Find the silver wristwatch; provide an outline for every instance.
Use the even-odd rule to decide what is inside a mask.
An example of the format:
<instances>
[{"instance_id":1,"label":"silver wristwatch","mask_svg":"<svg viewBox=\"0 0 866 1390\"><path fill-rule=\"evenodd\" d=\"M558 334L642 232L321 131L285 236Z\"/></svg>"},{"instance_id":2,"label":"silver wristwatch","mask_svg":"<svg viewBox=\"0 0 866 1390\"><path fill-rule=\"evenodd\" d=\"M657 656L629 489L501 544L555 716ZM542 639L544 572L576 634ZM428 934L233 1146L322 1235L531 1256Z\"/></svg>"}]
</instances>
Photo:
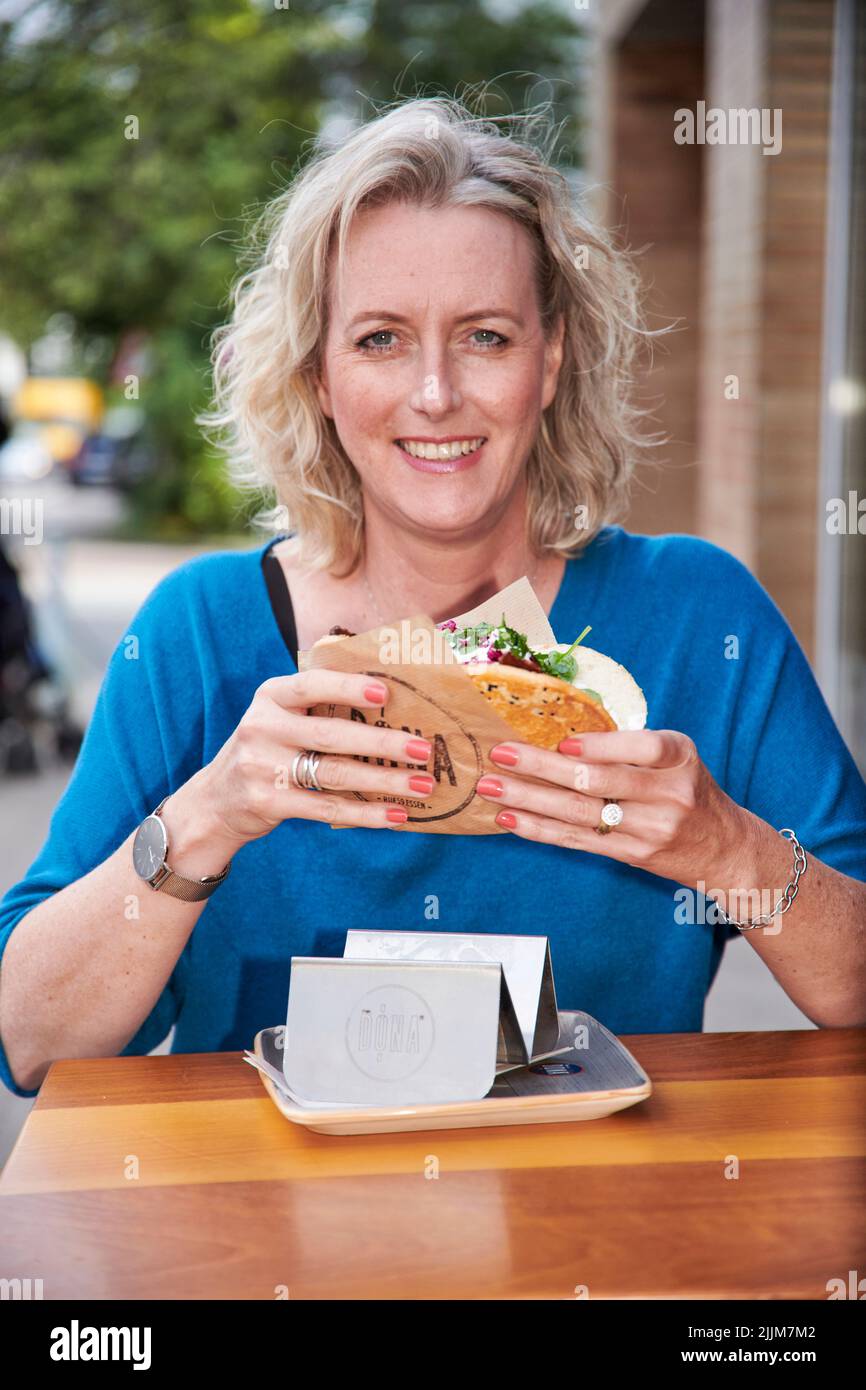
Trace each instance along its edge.
<instances>
[{"instance_id":1,"label":"silver wristwatch","mask_svg":"<svg viewBox=\"0 0 866 1390\"><path fill-rule=\"evenodd\" d=\"M231 866L231 860L218 875L195 879L184 878L171 869L166 861L169 847L167 830L159 815L168 799L167 795L153 813L146 817L139 826L133 842L132 851L133 863L136 873L156 891L162 890L175 898L190 902L206 900L226 878Z\"/></svg>"}]
</instances>

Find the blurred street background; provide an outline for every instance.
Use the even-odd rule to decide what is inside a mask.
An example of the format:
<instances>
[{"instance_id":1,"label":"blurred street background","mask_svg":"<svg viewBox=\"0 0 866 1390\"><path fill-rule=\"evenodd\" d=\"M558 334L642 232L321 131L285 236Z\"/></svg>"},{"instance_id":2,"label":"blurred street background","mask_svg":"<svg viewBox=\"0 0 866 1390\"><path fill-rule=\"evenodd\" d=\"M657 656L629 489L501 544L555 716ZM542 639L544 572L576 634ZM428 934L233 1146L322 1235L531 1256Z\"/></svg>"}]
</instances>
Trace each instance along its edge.
<instances>
[{"instance_id":1,"label":"blurred street background","mask_svg":"<svg viewBox=\"0 0 866 1390\"><path fill-rule=\"evenodd\" d=\"M208 403L208 335L224 319L243 229L318 143L335 143L383 102L421 93L466 96L493 115L547 103L560 132L555 158L576 192L642 256L651 327L677 322L643 385L670 442L663 461L637 489L627 526L643 532L683 531L706 536L741 557L776 599L805 647L849 746L866 769L866 533L863 437L863 113L863 7L846 0L391 0L185 0L29 0L0 0L0 893L23 876L44 841L52 811L65 787L110 655L139 605L162 576L199 551L258 543L247 522L257 502L237 496L193 418ZM706 1008L706 1029L810 1027L742 939L731 943ZM700 102L784 110L783 150L675 143L674 111ZM0 1164L30 1103L0 1093ZM833 531L826 518L832 498L847 501L847 526ZM734 401L721 384L733 376L739 385Z\"/></svg>"}]
</instances>

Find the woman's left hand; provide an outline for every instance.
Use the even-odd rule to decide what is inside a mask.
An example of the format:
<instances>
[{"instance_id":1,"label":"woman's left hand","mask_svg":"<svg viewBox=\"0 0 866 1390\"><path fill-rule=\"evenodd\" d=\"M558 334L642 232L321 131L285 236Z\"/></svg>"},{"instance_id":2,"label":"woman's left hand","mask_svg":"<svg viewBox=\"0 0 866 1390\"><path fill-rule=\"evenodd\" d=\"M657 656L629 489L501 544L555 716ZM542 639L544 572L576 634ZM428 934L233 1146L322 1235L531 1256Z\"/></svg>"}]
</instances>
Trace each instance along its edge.
<instances>
[{"instance_id":1,"label":"woman's left hand","mask_svg":"<svg viewBox=\"0 0 866 1390\"><path fill-rule=\"evenodd\" d=\"M691 738L670 729L587 733L562 742L556 752L513 740L496 746L489 756L503 772L482 777L477 788L480 796L502 808L495 820L500 826L524 838L603 855L690 886L717 876L739 878L748 873L752 818L723 792L702 762ZM624 815L619 825L606 834L597 833L603 807L608 800L618 802Z\"/></svg>"}]
</instances>

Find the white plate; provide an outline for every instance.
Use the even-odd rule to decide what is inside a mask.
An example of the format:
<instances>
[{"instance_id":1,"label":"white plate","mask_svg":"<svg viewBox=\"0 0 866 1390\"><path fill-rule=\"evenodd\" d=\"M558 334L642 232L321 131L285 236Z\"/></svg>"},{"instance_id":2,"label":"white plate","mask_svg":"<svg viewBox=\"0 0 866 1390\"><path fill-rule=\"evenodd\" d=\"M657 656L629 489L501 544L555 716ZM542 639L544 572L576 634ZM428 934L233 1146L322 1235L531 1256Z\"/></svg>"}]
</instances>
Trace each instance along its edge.
<instances>
[{"instance_id":1,"label":"white plate","mask_svg":"<svg viewBox=\"0 0 866 1390\"><path fill-rule=\"evenodd\" d=\"M561 1039L572 1042L576 1028L586 1028L582 1046L557 1056L555 1062L538 1063L500 1075L488 1095L476 1101L403 1107L348 1107L344 1109L312 1109L292 1102L265 1073L259 1072L263 1085L281 1113L292 1122L324 1134L341 1135L550 1123L562 1123L603 1118L648 1098L652 1092L651 1080L620 1041L587 1013L560 1011ZM274 1044L275 1035L285 1029L264 1028L255 1036L254 1056L282 1072L282 1053ZM537 1067L560 1067L564 1064L581 1068L576 1072L538 1072ZM535 1093L522 1095L517 1092L532 1087Z\"/></svg>"}]
</instances>

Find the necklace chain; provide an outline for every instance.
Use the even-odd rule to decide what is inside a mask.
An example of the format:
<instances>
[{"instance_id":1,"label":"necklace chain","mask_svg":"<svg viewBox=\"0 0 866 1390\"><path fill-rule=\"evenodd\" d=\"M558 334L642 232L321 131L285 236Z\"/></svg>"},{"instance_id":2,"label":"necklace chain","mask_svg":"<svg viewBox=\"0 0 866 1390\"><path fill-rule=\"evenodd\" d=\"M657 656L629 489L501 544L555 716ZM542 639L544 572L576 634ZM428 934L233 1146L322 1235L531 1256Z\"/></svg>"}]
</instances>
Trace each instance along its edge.
<instances>
[{"instance_id":1,"label":"necklace chain","mask_svg":"<svg viewBox=\"0 0 866 1390\"><path fill-rule=\"evenodd\" d=\"M365 560L363 576L364 587L377 623L381 625L385 625L387 621L383 616L369 582L366 564ZM528 582L533 586L541 564L541 560L537 559L531 574L528 577Z\"/></svg>"}]
</instances>

